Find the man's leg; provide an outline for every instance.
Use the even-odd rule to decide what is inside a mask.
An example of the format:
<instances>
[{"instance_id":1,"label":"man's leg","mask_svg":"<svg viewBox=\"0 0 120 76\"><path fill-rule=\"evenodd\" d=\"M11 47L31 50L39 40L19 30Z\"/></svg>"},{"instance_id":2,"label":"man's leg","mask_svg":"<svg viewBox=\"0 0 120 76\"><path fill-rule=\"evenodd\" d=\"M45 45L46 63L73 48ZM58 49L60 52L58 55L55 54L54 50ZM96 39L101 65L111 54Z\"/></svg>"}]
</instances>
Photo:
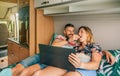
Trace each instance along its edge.
<instances>
[{"instance_id":1,"label":"man's leg","mask_svg":"<svg viewBox=\"0 0 120 76\"><path fill-rule=\"evenodd\" d=\"M25 69L23 65L22 64L18 64L13 68L12 69L12 76L17 76Z\"/></svg>"},{"instance_id":2,"label":"man's leg","mask_svg":"<svg viewBox=\"0 0 120 76\"><path fill-rule=\"evenodd\" d=\"M40 62L40 58L39 54L37 54L32 56L31 56L23 60L17 65L12 69L12 72L13 76L17 76L18 75L26 68L32 65L36 64Z\"/></svg>"},{"instance_id":3,"label":"man's leg","mask_svg":"<svg viewBox=\"0 0 120 76\"><path fill-rule=\"evenodd\" d=\"M34 64L36 65L33 65L27 68L25 68L19 76L32 76L33 73L41 69L39 64Z\"/></svg>"}]
</instances>

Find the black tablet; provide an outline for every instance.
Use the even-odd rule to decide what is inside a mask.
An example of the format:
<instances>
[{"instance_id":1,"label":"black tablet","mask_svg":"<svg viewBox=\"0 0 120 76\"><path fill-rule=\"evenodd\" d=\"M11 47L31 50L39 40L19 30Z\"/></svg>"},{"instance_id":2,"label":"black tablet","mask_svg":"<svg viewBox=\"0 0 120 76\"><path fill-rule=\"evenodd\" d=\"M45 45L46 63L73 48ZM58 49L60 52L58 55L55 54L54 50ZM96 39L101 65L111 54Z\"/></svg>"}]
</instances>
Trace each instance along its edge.
<instances>
[{"instance_id":1,"label":"black tablet","mask_svg":"<svg viewBox=\"0 0 120 76\"><path fill-rule=\"evenodd\" d=\"M64 69L70 70L74 71L75 69L75 68L68 60L68 58L69 54L74 53L75 53L75 50L73 49L58 47L52 46L43 44L39 44L40 56L40 63L43 64L44 64L57 67Z\"/></svg>"}]
</instances>

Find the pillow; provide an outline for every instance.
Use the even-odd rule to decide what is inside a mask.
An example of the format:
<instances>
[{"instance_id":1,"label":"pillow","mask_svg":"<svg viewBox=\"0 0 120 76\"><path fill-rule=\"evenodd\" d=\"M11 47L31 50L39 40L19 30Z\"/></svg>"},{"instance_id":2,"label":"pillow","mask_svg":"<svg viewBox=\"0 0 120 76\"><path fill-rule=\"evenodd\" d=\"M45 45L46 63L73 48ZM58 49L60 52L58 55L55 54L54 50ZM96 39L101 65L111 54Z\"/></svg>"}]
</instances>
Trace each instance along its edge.
<instances>
[{"instance_id":1,"label":"pillow","mask_svg":"<svg viewBox=\"0 0 120 76\"><path fill-rule=\"evenodd\" d=\"M50 41L49 45L52 45L53 41L56 39L57 35L55 32L52 36L52 37Z\"/></svg>"},{"instance_id":2,"label":"pillow","mask_svg":"<svg viewBox=\"0 0 120 76\"><path fill-rule=\"evenodd\" d=\"M5 69L0 72L0 76L12 76L12 72L11 68L7 68Z\"/></svg>"},{"instance_id":3,"label":"pillow","mask_svg":"<svg viewBox=\"0 0 120 76\"><path fill-rule=\"evenodd\" d=\"M98 71L98 76L120 76L120 50L108 50L114 57L115 55L116 60L114 64L112 65L109 64L106 60L105 56L103 56L100 66L100 69Z\"/></svg>"}]
</instances>

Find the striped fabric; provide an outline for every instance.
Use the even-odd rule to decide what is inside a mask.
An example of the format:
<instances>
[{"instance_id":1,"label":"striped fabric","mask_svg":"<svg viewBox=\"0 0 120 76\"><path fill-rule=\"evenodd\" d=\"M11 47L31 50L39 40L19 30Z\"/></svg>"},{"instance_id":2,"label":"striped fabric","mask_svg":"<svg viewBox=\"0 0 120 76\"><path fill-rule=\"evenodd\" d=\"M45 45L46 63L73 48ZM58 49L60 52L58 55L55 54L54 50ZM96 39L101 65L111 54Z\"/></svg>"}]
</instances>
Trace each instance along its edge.
<instances>
[{"instance_id":1,"label":"striped fabric","mask_svg":"<svg viewBox=\"0 0 120 76\"><path fill-rule=\"evenodd\" d=\"M112 65L110 65L106 60L104 56L103 58L100 65L100 69L98 71L98 76L120 76L120 50L109 50L110 53L114 56L115 56L116 59L114 64Z\"/></svg>"}]
</instances>

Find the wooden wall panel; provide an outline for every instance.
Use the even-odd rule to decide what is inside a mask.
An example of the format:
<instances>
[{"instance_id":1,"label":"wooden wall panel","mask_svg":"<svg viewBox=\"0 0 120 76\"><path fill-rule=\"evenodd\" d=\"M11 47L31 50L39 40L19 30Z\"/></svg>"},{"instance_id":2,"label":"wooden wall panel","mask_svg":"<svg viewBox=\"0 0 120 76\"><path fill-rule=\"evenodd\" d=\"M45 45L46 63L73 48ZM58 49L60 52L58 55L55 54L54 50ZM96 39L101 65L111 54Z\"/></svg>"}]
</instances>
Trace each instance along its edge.
<instances>
[{"instance_id":1,"label":"wooden wall panel","mask_svg":"<svg viewBox=\"0 0 120 76\"><path fill-rule=\"evenodd\" d=\"M54 31L54 25L53 18L49 16L45 16L43 13L43 10L37 9L36 12L36 53L40 52L39 51L38 44L41 44L39 43L44 44L49 44L49 43Z\"/></svg>"},{"instance_id":2,"label":"wooden wall panel","mask_svg":"<svg viewBox=\"0 0 120 76\"><path fill-rule=\"evenodd\" d=\"M30 56L35 54L35 13L34 4L34 0L30 0L30 14L29 25L30 23L29 32L29 46Z\"/></svg>"}]
</instances>

